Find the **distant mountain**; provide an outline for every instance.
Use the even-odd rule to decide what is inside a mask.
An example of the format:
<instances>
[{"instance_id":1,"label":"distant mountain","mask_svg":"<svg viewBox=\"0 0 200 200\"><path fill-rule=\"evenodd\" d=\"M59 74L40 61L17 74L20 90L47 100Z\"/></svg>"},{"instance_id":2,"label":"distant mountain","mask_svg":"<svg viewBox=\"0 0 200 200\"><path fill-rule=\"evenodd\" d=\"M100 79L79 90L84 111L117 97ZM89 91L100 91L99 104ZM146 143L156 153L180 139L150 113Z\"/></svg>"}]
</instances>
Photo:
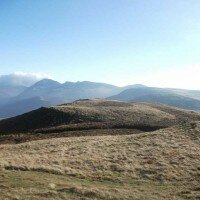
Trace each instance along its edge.
<instances>
[{"instance_id":1,"label":"distant mountain","mask_svg":"<svg viewBox=\"0 0 200 200\"><path fill-rule=\"evenodd\" d=\"M38 81L42 79L41 78L36 76L37 75L26 73L11 73L13 74L5 75L0 75L0 83L1 87L3 85L9 86L7 85L12 86L24 86L28 87L32 85Z\"/></svg>"},{"instance_id":2,"label":"distant mountain","mask_svg":"<svg viewBox=\"0 0 200 200\"><path fill-rule=\"evenodd\" d=\"M15 98L18 99L25 99L33 97L39 97L54 104L58 104L67 102L71 102L78 99L91 98L103 98L116 94L121 91L121 88L111 85L102 83L98 83L90 82L86 81L73 83L74 82L65 82L64 84L54 81L50 79L43 79L32 86L28 88Z\"/></svg>"},{"instance_id":3,"label":"distant mountain","mask_svg":"<svg viewBox=\"0 0 200 200\"><path fill-rule=\"evenodd\" d=\"M200 101L196 99L188 98L190 97L185 97L180 95L170 94L154 94L150 95L147 95L138 97L132 100L135 102L145 102L157 104L157 103L162 104L164 104L180 108L192 110L200 110Z\"/></svg>"},{"instance_id":4,"label":"distant mountain","mask_svg":"<svg viewBox=\"0 0 200 200\"><path fill-rule=\"evenodd\" d=\"M104 98L117 94L124 90L126 88L132 88L144 87L141 85L132 85L125 87L118 87L113 85L102 83L91 82L87 81L77 82L66 82L62 84L56 81L49 79L43 79L39 81L28 87L31 82L35 82L35 80L28 81L28 80L18 77L8 75L0 77L0 118L5 118L16 115L33 110L42 106L55 105L64 103L68 102L72 102L79 99Z\"/></svg>"},{"instance_id":5,"label":"distant mountain","mask_svg":"<svg viewBox=\"0 0 200 200\"><path fill-rule=\"evenodd\" d=\"M77 81L79 82L65 82L63 85L67 87L71 87L71 89L92 89L101 88L114 89L119 88L116 86L104 83L100 83L87 81L81 81L83 82Z\"/></svg>"},{"instance_id":6,"label":"distant mountain","mask_svg":"<svg viewBox=\"0 0 200 200\"><path fill-rule=\"evenodd\" d=\"M12 73L14 74L4 75L0 75L0 106L8 102L12 98L18 95L23 92L26 88L37 82L40 79L34 76L35 75L20 73Z\"/></svg>"},{"instance_id":7,"label":"distant mountain","mask_svg":"<svg viewBox=\"0 0 200 200\"><path fill-rule=\"evenodd\" d=\"M41 107L49 107L51 104L49 102L42 100L38 97L33 97L35 98L26 99L19 101L14 102L12 103L8 103L0 107L0 118L6 118L16 116L24 113L27 112L37 109Z\"/></svg>"},{"instance_id":8,"label":"distant mountain","mask_svg":"<svg viewBox=\"0 0 200 200\"><path fill-rule=\"evenodd\" d=\"M26 86L18 85L13 85L15 84L11 85L11 84L0 83L0 106L6 103L11 99L9 98L12 98L18 95L22 92L27 88Z\"/></svg>"},{"instance_id":9,"label":"distant mountain","mask_svg":"<svg viewBox=\"0 0 200 200\"><path fill-rule=\"evenodd\" d=\"M9 99L18 95L26 89L28 87L23 86L7 85L0 85L0 105L1 105L7 102Z\"/></svg>"},{"instance_id":10,"label":"distant mountain","mask_svg":"<svg viewBox=\"0 0 200 200\"><path fill-rule=\"evenodd\" d=\"M148 86L141 84L134 84L132 85L128 85L123 87L123 90L134 88L143 88Z\"/></svg>"},{"instance_id":11,"label":"distant mountain","mask_svg":"<svg viewBox=\"0 0 200 200\"><path fill-rule=\"evenodd\" d=\"M145 87L141 87L137 88L133 88L127 89L116 95L110 97L107 99L119 100L126 101L130 101L138 97L146 95L157 94L171 94L172 92L161 88Z\"/></svg>"},{"instance_id":12,"label":"distant mountain","mask_svg":"<svg viewBox=\"0 0 200 200\"><path fill-rule=\"evenodd\" d=\"M62 86L63 85L58 82L48 79L44 79L36 83L32 86L23 91L23 92L14 99L18 100L27 99L35 97L38 97L45 100L50 102L53 104L59 103L59 101L60 99L58 94L61 90Z\"/></svg>"},{"instance_id":13,"label":"distant mountain","mask_svg":"<svg viewBox=\"0 0 200 200\"><path fill-rule=\"evenodd\" d=\"M128 89L122 92L117 95L109 97L108 99L117 100L127 101L136 102L143 102L164 104L180 108L187 109L196 110L200 110L200 100L177 94L173 89L154 88L148 87L142 87L140 88L136 88Z\"/></svg>"},{"instance_id":14,"label":"distant mountain","mask_svg":"<svg viewBox=\"0 0 200 200\"><path fill-rule=\"evenodd\" d=\"M43 79L38 81L38 78L33 75L15 74L0 76L0 118L8 117L13 116L44 106L54 105L72 102L81 99L107 98L125 101L141 101L155 103L161 103L187 109L199 109L200 91L194 90L190 90L165 88L158 88L148 87L144 85L140 84L130 85L122 87L118 87L110 84L91 82L90 81L66 82L62 84L56 81L49 79Z\"/></svg>"},{"instance_id":15,"label":"distant mountain","mask_svg":"<svg viewBox=\"0 0 200 200\"><path fill-rule=\"evenodd\" d=\"M193 90L179 89L170 88L168 89L167 87L166 89L175 93L181 95L192 98L200 100L200 90Z\"/></svg>"}]
</instances>

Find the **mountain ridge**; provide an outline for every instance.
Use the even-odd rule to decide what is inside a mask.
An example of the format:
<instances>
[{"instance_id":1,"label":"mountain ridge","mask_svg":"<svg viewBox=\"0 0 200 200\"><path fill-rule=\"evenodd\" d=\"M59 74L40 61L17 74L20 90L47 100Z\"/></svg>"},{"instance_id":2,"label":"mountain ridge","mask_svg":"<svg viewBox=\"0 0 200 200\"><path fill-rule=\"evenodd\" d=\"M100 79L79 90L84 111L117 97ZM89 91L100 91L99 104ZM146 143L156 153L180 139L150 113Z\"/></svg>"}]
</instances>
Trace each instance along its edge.
<instances>
[{"instance_id":1,"label":"mountain ridge","mask_svg":"<svg viewBox=\"0 0 200 200\"><path fill-rule=\"evenodd\" d=\"M13 80L6 85L5 80L2 85L0 81L0 112L2 108L5 114L1 116L2 111L0 114L0 118L14 116L8 111L10 110L9 106L13 105L17 102L22 105L24 101L29 99L30 102L32 98L37 98L41 99L41 104L36 103L30 106L30 109L22 108L22 110L31 111L33 107L37 109L38 108L44 106L44 101L49 103L47 104L52 106L58 104L69 103L81 99L85 99L104 98L121 100L128 101L146 102L157 103L163 103L185 109L193 109L199 110L200 91L196 90L189 90L170 88L163 88L149 87L141 84L129 85L123 87L119 87L111 84L95 82L87 81L83 81L73 82L67 81L63 83L58 83L60 82L50 79L47 78L40 80L28 87L29 86L16 85ZM17 115L23 113L19 112L13 112ZM134 93L133 97L130 96L131 93ZM156 101L152 100L156 98L155 95L157 95ZM15 81L19 84L22 82L18 81ZM154 95L151 100L149 97ZM158 99L158 95L163 95L161 96ZM6 116L6 108L8 112ZM120 95L124 97L122 99ZM174 100L177 103L173 103Z\"/></svg>"},{"instance_id":2,"label":"mountain ridge","mask_svg":"<svg viewBox=\"0 0 200 200\"><path fill-rule=\"evenodd\" d=\"M118 94L110 97L108 99L112 100L116 100L137 102L158 103L162 103L170 106L174 106L179 108L195 110L200 110L200 100L193 98L188 97L188 95L181 95L172 89L173 90L163 88L149 87L142 87L140 88L133 88L125 90Z\"/></svg>"}]
</instances>

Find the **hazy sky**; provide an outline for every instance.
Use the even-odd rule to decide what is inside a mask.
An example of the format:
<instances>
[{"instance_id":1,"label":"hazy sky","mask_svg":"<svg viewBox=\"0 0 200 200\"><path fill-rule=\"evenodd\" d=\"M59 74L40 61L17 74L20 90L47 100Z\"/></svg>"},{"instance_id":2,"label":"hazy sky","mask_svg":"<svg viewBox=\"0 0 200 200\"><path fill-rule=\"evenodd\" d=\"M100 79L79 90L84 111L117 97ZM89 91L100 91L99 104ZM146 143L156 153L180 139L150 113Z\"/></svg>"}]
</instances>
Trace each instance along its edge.
<instances>
[{"instance_id":1,"label":"hazy sky","mask_svg":"<svg viewBox=\"0 0 200 200\"><path fill-rule=\"evenodd\" d=\"M25 73L31 73L46 74L61 82L66 81L79 81L86 80L111 83L118 85L123 85L137 83L142 83L152 86L200 89L200 0L0 0L0 74L7 74L16 72Z\"/></svg>"}]
</instances>

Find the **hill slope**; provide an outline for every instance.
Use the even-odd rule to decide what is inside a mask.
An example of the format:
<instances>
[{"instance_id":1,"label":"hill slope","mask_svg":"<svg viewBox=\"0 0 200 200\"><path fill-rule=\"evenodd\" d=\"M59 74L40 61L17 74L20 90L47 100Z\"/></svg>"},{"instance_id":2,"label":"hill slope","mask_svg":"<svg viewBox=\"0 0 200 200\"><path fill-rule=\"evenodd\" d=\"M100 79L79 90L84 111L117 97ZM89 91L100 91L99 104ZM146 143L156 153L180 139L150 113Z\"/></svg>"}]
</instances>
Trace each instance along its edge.
<instances>
[{"instance_id":1,"label":"hill slope","mask_svg":"<svg viewBox=\"0 0 200 200\"><path fill-rule=\"evenodd\" d=\"M141 130L167 127L185 120L200 120L200 114L196 112L174 109L176 108L164 107L166 111L162 111L161 108L157 108L150 104L130 103L120 102L116 101L94 100L86 100L82 101L77 101L73 103L65 104L49 108L41 108L37 110L19 116L4 120L0 121L0 134L10 133L25 132L33 131L39 129L47 129L46 131L54 129L54 133L61 126L69 128L77 124L76 128L86 128L89 124L94 123L93 128L98 127L116 127L127 128L129 127L139 129ZM63 132L65 129L63 127Z\"/></svg>"},{"instance_id":2,"label":"hill slope","mask_svg":"<svg viewBox=\"0 0 200 200\"><path fill-rule=\"evenodd\" d=\"M142 133L130 135L116 136L86 137L81 137L65 138L37 141L22 144L12 145L0 145L0 157L1 197L4 199L13 199L13 197L23 199L50 200L73 199L112 199L119 200L123 199L127 200L140 199L169 200L174 199L178 200L199 198L199 183L200 143L199 137L200 129L200 124L196 122L193 127L189 124L175 126L149 133Z\"/></svg>"},{"instance_id":3,"label":"hill slope","mask_svg":"<svg viewBox=\"0 0 200 200\"><path fill-rule=\"evenodd\" d=\"M180 95L175 91L167 89L157 88L144 87L140 88L128 89L122 92L117 95L109 97L108 99L127 101L144 102L153 103L160 103L184 109L199 110L200 110L200 100L187 97L187 96Z\"/></svg>"},{"instance_id":4,"label":"hill slope","mask_svg":"<svg viewBox=\"0 0 200 200\"><path fill-rule=\"evenodd\" d=\"M200 112L183 110L172 107L147 103L130 103L97 99L99 100L83 100L48 108L43 108L12 118L0 121L0 186L1 194L0 199L20 199L53 200L70 199L74 200L85 199L104 199L127 200L140 199L169 200L198 199L199 195L200 131ZM20 137L26 137L29 139L20 141ZM10 141L12 137L14 145Z\"/></svg>"},{"instance_id":5,"label":"hill slope","mask_svg":"<svg viewBox=\"0 0 200 200\"><path fill-rule=\"evenodd\" d=\"M200 110L200 101L196 99L188 98L190 97L185 97L180 95L170 94L150 94L152 95L147 95L138 97L133 99L134 102L145 102L152 103L157 104L155 103L170 105L168 106L172 106L184 109L193 110Z\"/></svg>"}]
</instances>

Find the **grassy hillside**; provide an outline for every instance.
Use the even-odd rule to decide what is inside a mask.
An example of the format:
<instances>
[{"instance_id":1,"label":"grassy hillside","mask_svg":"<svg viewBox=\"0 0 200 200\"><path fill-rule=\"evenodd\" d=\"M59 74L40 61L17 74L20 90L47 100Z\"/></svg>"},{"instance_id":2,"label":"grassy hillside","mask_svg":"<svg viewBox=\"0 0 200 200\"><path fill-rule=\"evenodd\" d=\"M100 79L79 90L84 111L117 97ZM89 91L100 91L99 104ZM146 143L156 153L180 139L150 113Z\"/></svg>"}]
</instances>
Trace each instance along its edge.
<instances>
[{"instance_id":1,"label":"grassy hillside","mask_svg":"<svg viewBox=\"0 0 200 200\"><path fill-rule=\"evenodd\" d=\"M82 101L77 101L73 103L57 106L49 108L43 108L12 118L0 121L0 133L3 134L11 133L30 132L60 132L66 130L84 129L105 128L133 128L141 130L146 130L150 129L167 127L185 120L199 120L200 116L198 112L187 111L175 109L176 108L167 107L167 110L163 111L159 108L157 108L150 104L128 103L116 101L94 100L84 100Z\"/></svg>"},{"instance_id":2,"label":"grassy hillside","mask_svg":"<svg viewBox=\"0 0 200 200\"><path fill-rule=\"evenodd\" d=\"M131 135L113 136L99 136L64 138L36 141L15 145L0 145L0 173L1 179L0 186L2 199L106 199L164 199L198 199L200 190L199 185L199 180L200 170L199 166L200 160L200 142L199 138L200 130L200 126L199 122L195 122L159 130L149 133L140 133Z\"/></svg>"},{"instance_id":3,"label":"grassy hillside","mask_svg":"<svg viewBox=\"0 0 200 200\"><path fill-rule=\"evenodd\" d=\"M127 103L116 101L94 100L83 100L50 108L42 108L14 118L0 121L0 189L1 193L0 199L17 200L33 199L38 200L59 200L63 199L86 200L93 199L116 200L170 200L199 199L200 153L200 113L195 111L187 111L168 106L140 103Z\"/></svg>"}]
</instances>

